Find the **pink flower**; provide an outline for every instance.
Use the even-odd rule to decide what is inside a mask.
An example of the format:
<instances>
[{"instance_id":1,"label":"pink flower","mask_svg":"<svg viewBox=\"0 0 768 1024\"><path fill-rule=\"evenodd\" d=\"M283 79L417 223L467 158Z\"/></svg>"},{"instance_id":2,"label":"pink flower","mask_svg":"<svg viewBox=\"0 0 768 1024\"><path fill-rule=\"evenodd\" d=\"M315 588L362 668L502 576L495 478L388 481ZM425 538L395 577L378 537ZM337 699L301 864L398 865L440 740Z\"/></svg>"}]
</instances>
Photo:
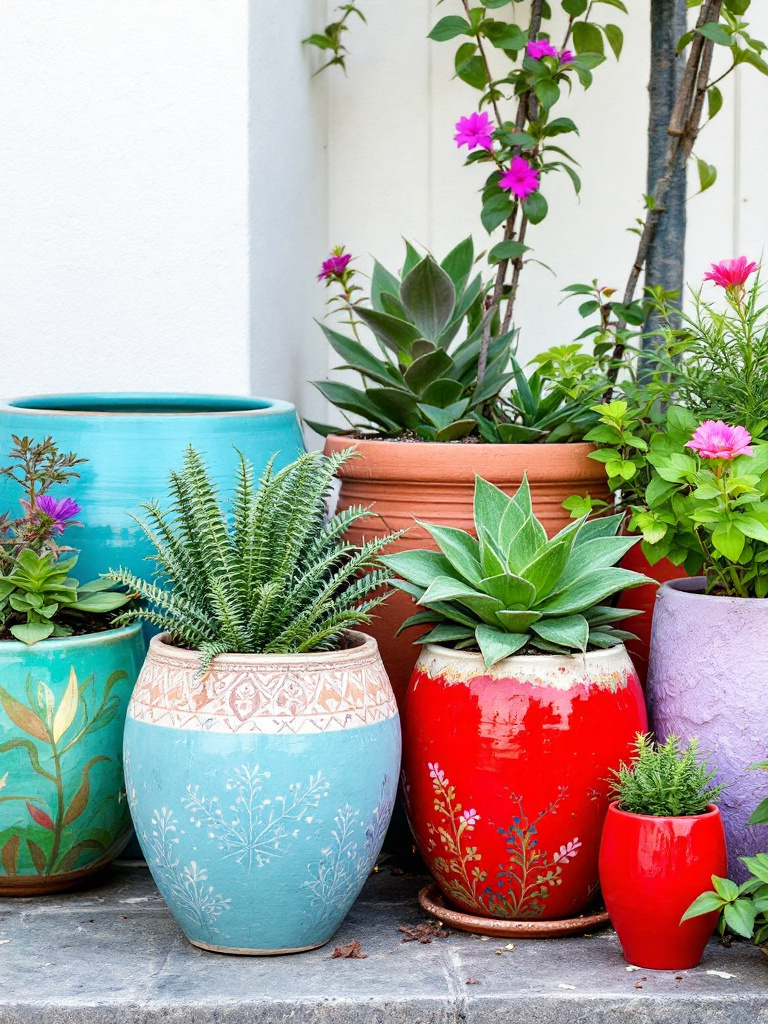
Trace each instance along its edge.
<instances>
[{"instance_id":1,"label":"pink flower","mask_svg":"<svg viewBox=\"0 0 768 1024\"><path fill-rule=\"evenodd\" d=\"M62 534L67 521L75 518L81 512L81 508L70 496L58 500L48 495L42 495L37 498L36 504L39 511L52 520L51 532L55 534Z\"/></svg>"},{"instance_id":2,"label":"pink flower","mask_svg":"<svg viewBox=\"0 0 768 1024\"><path fill-rule=\"evenodd\" d=\"M468 827L472 827L480 820L480 816L474 808L463 811L461 817Z\"/></svg>"},{"instance_id":3,"label":"pink flower","mask_svg":"<svg viewBox=\"0 0 768 1024\"><path fill-rule=\"evenodd\" d=\"M702 423L696 430L691 440L684 446L696 450L702 458L731 460L741 455L753 456L754 452L750 444L752 437L743 425L731 426L721 421L708 420Z\"/></svg>"},{"instance_id":4,"label":"pink flower","mask_svg":"<svg viewBox=\"0 0 768 1024\"><path fill-rule=\"evenodd\" d=\"M473 113L468 117L461 117L455 126L456 132L454 139L458 147L466 144L470 151L479 146L489 151L492 149L492 134L494 127L486 112Z\"/></svg>"},{"instance_id":5,"label":"pink flower","mask_svg":"<svg viewBox=\"0 0 768 1024\"><path fill-rule=\"evenodd\" d=\"M719 263L713 263L709 272L705 273L703 281L710 280L726 290L742 287L750 275L758 269L758 265L754 262L748 262L745 255L733 260L724 260Z\"/></svg>"},{"instance_id":6,"label":"pink flower","mask_svg":"<svg viewBox=\"0 0 768 1024\"><path fill-rule=\"evenodd\" d=\"M516 156L512 159L510 167L498 183L501 189L509 190L518 198L523 199L539 189L539 173L523 156Z\"/></svg>"},{"instance_id":7,"label":"pink flower","mask_svg":"<svg viewBox=\"0 0 768 1024\"><path fill-rule=\"evenodd\" d=\"M352 258L351 254L343 253L343 245L333 250L331 256L322 263L321 271L317 276L317 280L327 280L340 278L343 274Z\"/></svg>"},{"instance_id":8,"label":"pink flower","mask_svg":"<svg viewBox=\"0 0 768 1024\"><path fill-rule=\"evenodd\" d=\"M572 63L575 59L575 55L571 50L567 49L563 49L559 55L559 60L562 65L566 65Z\"/></svg>"},{"instance_id":9,"label":"pink flower","mask_svg":"<svg viewBox=\"0 0 768 1024\"><path fill-rule=\"evenodd\" d=\"M532 40L528 42L526 48L528 56L534 60L539 60L545 57L553 57L557 58L558 54L557 50L547 39L542 39L537 41Z\"/></svg>"}]
</instances>

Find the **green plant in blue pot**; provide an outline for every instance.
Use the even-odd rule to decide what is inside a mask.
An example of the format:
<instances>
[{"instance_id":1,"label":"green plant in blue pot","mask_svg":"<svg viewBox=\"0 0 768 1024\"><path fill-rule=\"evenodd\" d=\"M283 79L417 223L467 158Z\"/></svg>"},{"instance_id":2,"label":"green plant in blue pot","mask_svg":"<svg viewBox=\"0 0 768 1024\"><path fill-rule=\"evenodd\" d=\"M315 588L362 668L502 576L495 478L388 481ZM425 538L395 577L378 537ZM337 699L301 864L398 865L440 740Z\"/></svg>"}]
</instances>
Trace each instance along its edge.
<instances>
[{"instance_id":1,"label":"green plant in blue pot","mask_svg":"<svg viewBox=\"0 0 768 1024\"><path fill-rule=\"evenodd\" d=\"M97 580L81 584L76 577L78 554L64 542L63 532L76 524L81 508L68 494L57 496L61 487L69 484L82 461L73 454L61 454L50 437L38 443L27 437L15 437L11 464L0 471L22 487L22 514L13 519L9 510L0 520L0 896L45 894L71 888L102 868L122 850L131 833L122 766L122 736L128 700L140 667L144 649L139 625L114 627L114 614L129 602L130 595L109 581Z\"/></svg>"},{"instance_id":2,"label":"green plant in blue pot","mask_svg":"<svg viewBox=\"0 0 768 1024\"><path fill-rule=\"evenodd\" d=\"M374 640L352 628L368 621L384 594L390 571L376 566L375 558L388 536L357 545L344 538L349 525L373 513L357 507L328 518L325 504L335 472L350 456L350 450L328 458L308 453L276 473L270 464L256 485L252 466L241 456L232 500L224 504L200 455L190 447L181 470L172 474L169 505L145 504L143 526L156 551L156 579L147 582L122 569L108 577L139 593L146 603L121 615L124 622L142 619L166 631L153 638L128 711L125 738L126 785L136 831L151 872L181 929L194 945L221 952L259 954L298 952L325 944L337 930L375 863L393 809L400 762L400 726L395 699Z\"/></svg>"}]
</instances>

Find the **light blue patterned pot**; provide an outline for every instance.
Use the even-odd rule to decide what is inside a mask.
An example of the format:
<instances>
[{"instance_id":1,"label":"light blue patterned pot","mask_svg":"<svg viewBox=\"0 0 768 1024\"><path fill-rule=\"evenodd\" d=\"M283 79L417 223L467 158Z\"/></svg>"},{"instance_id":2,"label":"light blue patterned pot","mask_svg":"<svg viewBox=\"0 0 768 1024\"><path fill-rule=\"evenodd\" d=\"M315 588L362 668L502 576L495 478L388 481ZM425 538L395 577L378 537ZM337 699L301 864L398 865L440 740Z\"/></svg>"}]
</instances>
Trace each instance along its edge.
<instances>
[{"instance_id":1,"label":"light blue patterned pot","mask_svg":"<svg viewBox=\"0 0 768 1024\"><path fill-rule=\"evenodd\" d=\"M0 896L47 894L73 888L120 853L131 833L122 764L123 732L127 705L145 653L139 624L81 636L44 640L30 647L17 641L0 641Z\"/></svg>"},{"instance_id":2,"label":"light blue patterned pot","mask_svg":"<svg viewBox=\"0 0 768 1024\"><path fill-rule=\"evenodd\" d=\"M154 637L129 708L124 739L128 796L136 831L152 875L181 929L192 944L214 951L248 954L275 954L308 950L326 943L339 928L376 861L392 811L400 764L400 725L395 700L374 639L350 631L347 650L293 656L226 655L216 658L209 673L198 677L199 656Z\"/></svg>"},{"instance_id":3,"label":"light blue patterned pot","mask_svg":"<svg viewBox=\"0 0 768 1024\"><path fill-rule=\"evenodd\" d=\"M251 397L149 393L55 394L15 399L0 406L0 464L5 464L12 434L29 436L39 441L50 434L63 452L73 451L89 461L78 468L80 477L54 493L70 495L81 505L84 530L69 532L66 541L81 550L76 575L83 582L121 564L143 577L147 568L144 558L153 552L130 513L136 513L140 503L154 498L163 500L167 494L170 471L181 467L184 450L190 444L203 453L216 483L228 494L237 457L234 446L251 461L258 476L274 452L277 469L293 461L304 447L296 411L291 403ZM21 489L4 476L0 480L0 513L9 507L17 510Z\"/></svg>"}]
</instances>

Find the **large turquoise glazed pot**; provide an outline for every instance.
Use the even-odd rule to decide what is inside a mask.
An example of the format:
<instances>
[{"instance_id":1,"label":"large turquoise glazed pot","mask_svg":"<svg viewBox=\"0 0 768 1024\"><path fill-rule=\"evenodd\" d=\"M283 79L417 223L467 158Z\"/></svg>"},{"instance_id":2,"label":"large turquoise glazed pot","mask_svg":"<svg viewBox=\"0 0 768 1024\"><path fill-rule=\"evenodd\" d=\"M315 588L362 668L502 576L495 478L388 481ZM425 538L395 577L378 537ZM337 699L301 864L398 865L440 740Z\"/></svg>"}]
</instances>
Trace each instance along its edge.
<instances>
[{"instance_id":1,"label":"large turquoise glazed pot","mask_svg":"<svg viewBox=\"0 0 768 1024\"><path fill-rule=\"evenodd\" d=\"M83 582L121 564L141 576L147 572L144 558L152 552L133 517L142 501L166 498L170 471L180 467L186 447L191 444L205 456L213 478L226 497L231 492L238 449L253 463L257 476L274 454L277 469L293 461L304 448L297 412L290 403L260 398L215 395L145 394L66 394L14 399L0 406L0 465L11 445L11 435L27 435L39 441L50 434L62 452L73 451L88 461L78 468L81 476L56 492L72 496L83 509L79 519L86 528L68 540L81 550L76 575ZM7 478L0 478L0 511L16 506L22 490Z\"/></svg>"},{"instance_id":2,"label":"large turquoise glazed pot","mask_svg":"<svg viewBox=\"0 0 768 1024\"><path fill-rule=\"evenodd\" d=\"M359 893L378 856L395 799L400 759L400 724L394 697L374 639L349 631L344 650L300 655L223 655L201 676L198 654L168 645L166 636L153 638L129 708L125 737L125 757L128 797L139 841L158 887L188 940L203 949L240 954L275 954L304 951L325 944L334 934Z\"/></svg>"},{"instance_id":3,"label":"large turquoise glazed pot","mask_svg":"<svg viewBox=\"0 0 768 1024\"><path fill-rule=\"evenodd\" d=\"M122 766L123 732L127 705L143 661L144 649L140 625L74 637L46 640L30 647L17 641L0 641L0 896L25 896L51 893L73 888L120 853L132 832Z\"/></svg>"}]
</instances>

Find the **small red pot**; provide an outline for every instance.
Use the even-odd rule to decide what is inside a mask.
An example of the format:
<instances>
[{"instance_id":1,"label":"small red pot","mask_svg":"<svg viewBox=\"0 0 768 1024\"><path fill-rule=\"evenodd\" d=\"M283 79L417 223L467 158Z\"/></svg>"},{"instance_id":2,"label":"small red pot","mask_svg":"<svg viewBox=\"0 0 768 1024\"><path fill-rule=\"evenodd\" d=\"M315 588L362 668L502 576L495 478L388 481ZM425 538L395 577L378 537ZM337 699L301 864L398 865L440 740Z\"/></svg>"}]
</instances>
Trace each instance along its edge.
<instances>
[{"instance_id":1,"label":"small red pot","mask_svg":"<svg viewBox=\"0 0 768 1024\"><path fill-rule=\"evenodd\" d=\"M695 967L700 962L705 946L717 923L717 912L691 919L681 924L679 920L697 896L712 888L711 875L727 875L726 839L720 812L712 803L704 814L685 817L658 817L624 812L615 801L609 808L601 842L599 865L601 888L611 921L618 934L626 960L640 968L660 970L681 970Z\"/></svg>"}]
</instances>

